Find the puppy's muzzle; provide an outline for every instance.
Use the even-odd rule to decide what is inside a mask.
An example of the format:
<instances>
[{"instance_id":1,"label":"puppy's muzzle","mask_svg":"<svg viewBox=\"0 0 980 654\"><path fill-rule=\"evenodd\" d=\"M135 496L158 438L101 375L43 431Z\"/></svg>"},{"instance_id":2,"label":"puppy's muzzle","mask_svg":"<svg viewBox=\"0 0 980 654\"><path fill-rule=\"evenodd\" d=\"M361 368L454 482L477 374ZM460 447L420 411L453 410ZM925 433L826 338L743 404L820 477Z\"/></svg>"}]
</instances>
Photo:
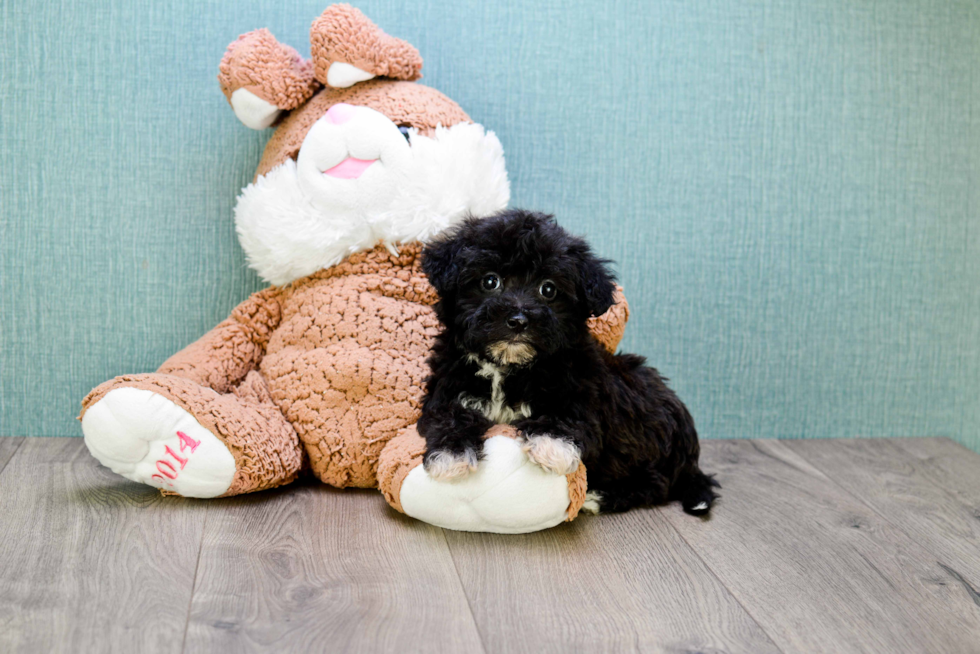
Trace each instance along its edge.
<instances>
[{"instance_id":1,"label":"puppy's muzzle","mask_svg":"<svg viewBox=\"0 0 980 654\"><path fill-rule=\"evenodd\" d=\"M491 358L497 363L503 365L524 365L530 363L534 358L536 354L535 348L526 342L518 341L499 341L489 346L488 352Z\"/></svg>"}]
</instances>

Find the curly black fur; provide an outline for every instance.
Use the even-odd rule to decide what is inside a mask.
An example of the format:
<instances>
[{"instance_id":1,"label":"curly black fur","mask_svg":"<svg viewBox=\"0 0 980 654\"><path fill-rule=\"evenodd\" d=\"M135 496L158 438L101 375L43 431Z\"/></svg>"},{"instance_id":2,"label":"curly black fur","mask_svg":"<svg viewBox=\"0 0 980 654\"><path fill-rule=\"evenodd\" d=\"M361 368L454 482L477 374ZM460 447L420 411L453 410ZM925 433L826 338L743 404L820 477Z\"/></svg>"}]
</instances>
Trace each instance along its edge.
<instances>
[{"instance_id":1,"label":"curly black fur","mask_svg":"<svg viewBox=\"0 0 980 654\"><path fill-rule=\"evenodd\" d=\"M655 369L645 366L643 357L631 354L611 355L589 334L588 317L602 314L613 304L614 278L607 268L608 261L597 258L584 240L566 233L551 216L512 209L489 218L468 220L425 249L422 267L441 298L435 309L444 329L436 341L429 363L431 370L418 427L427 444L426 465L443 453L474 462L482 453L482 436L496 422L510 422L527 438L544 435L574 443L587 469L589 490L598 494L600 511L617 511L679 499L687 513L706 514L717 496L712 488L719 485L698 468L699 444L691 415Z\"/></svg>"}]
</instances>

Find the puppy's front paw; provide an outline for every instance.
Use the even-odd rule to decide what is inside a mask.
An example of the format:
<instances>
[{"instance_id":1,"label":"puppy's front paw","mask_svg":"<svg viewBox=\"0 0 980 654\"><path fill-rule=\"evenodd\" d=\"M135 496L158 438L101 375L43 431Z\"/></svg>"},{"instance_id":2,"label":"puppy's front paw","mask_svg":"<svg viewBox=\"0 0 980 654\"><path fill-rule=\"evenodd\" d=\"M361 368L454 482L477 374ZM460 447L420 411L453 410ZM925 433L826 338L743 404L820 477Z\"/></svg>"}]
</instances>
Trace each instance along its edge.
<instances>
[{"instance_id":1,"label":"puppy's front paw","mask_svg":"<svg viewBox=\"0 0 980 654\"><path fill-rule=\"evenodd\" d=\"M581 454L579 448L571 442L567 440L546 435L528 436L522 448L531 460L543 468L556 474L563 475L571 474L577 470L581 461Z\"/></svg>"},{"instance_id":2,"label":"puppy's front paw","mask_svg":"<svg viewBox=\"0 0 980 654\"><path fill-rule=\"evenodd\" d=\"M587 513L594 514L599 514L601 509L601 504L602 496L597 492L590 491L586 493L585 499L581 510Z\"/></svg>"},{"instance_id":3,"label":"puppy's front paw","mask_svg":"<svg viewBox=\"0 0 980 654\"><path fill-rule=\"evenodd\" d=\"M468 448L460 453L455 453L448 450L440 450L430 451L424 458L423 466L430 477L437 481L447 481L463 477L475 471L478 466L478 458L476 452Z\"/></svg>"}]
</instances>

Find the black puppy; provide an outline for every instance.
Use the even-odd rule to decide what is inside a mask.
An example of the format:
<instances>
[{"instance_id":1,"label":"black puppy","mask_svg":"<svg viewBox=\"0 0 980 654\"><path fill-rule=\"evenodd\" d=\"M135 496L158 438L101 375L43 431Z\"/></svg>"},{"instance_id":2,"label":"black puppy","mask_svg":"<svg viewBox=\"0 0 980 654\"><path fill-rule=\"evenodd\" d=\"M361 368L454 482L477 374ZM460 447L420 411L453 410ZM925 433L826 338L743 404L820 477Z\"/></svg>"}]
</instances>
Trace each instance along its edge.
<instances>
[{"instance_id":1,"label":"black puppy","mask_svg":"<svg viewBox=\"0 0 980 654\"><path fill-rule=\"evenodd\" d=\"M594 256L586 242L565 232L550 216L513 209L487 219L469 219L424 250L422 267L441 298L435 310L445 329L435 341L418 430L427 442L424 466L433 478L448 480L476 469L485 432L495 423L512 423L524 437L526 454L536 463L558 474L572 473L582 460L588 470L589 499L585 507L594 511L617 511L679 499L688 514L706 514L717 496L711 488L719 485L698 468L699 444L691 415L655 369L644 366L644 357L630 354L612 355L590 335L587 319L603 314L613 304L614 280L603 260Z\"/></svg>"}]
</instances>

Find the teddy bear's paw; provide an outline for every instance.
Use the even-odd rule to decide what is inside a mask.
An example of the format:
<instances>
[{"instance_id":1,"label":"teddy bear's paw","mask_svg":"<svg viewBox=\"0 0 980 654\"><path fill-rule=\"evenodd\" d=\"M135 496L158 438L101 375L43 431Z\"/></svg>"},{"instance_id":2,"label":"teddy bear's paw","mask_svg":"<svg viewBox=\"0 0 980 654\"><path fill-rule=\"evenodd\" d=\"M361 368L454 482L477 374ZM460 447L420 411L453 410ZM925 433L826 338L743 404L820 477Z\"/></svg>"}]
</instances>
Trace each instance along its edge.
<instances>
[{"instance_id":1,"label":"teddy bear's paw","mask_svg":"<svg viewBox=\"0 0 980 654\"><path fill-rule=\"evenodd\" d=\"M461 478L477 470L478 464L478 457L472 449L468 449L461 453L455 453L448 451L435 451L425 458L424 468L431 478L438 481L448 481Z\"/></svg>"},{"instance_id":2,"label":"teddy bear's paw","mask_svg":"<svg viewBox=\"0 0 980 654\"><path fill-rule=\"evenodd\" d=\"M546 470L561 475L571 474L577 470L581 462L581 454L577 446L567 440L546 435L537 435L526 438L522 447L529 459Z\"/></svg>"},{"instance_id":3,"label":"teddy bear's paw","mask_svg":"<svg viewBox=\"0 0 980 654\"><path fill-rule=\"evenodd\" d=\"M505 533L526 533L554 526L567 519L570 505L570 485L568 477L554 474L531 462L517 439L504 435L495 435L484 441L483 456L476 471L448 483L434 479L423 465L416 466L406 476L400 487L400 505L405 514L435 525L453 530Z\"/></svg>"},{"instance_id":4,"label":"teddy bear's paw","mask_svg":"<svg viewBox=\"0 0 980 654\"><path fill-rule=\"evenodd\" d=\"M218 496L228 491L235 473L235 459L224 443L196 420L191 414L168 399L149 390L124 387L112 390L85 411L82 421L85 443L93 456L112 471L130 480L166 490L187 497L209 498Z\"/></svg>"}]
</instances>

